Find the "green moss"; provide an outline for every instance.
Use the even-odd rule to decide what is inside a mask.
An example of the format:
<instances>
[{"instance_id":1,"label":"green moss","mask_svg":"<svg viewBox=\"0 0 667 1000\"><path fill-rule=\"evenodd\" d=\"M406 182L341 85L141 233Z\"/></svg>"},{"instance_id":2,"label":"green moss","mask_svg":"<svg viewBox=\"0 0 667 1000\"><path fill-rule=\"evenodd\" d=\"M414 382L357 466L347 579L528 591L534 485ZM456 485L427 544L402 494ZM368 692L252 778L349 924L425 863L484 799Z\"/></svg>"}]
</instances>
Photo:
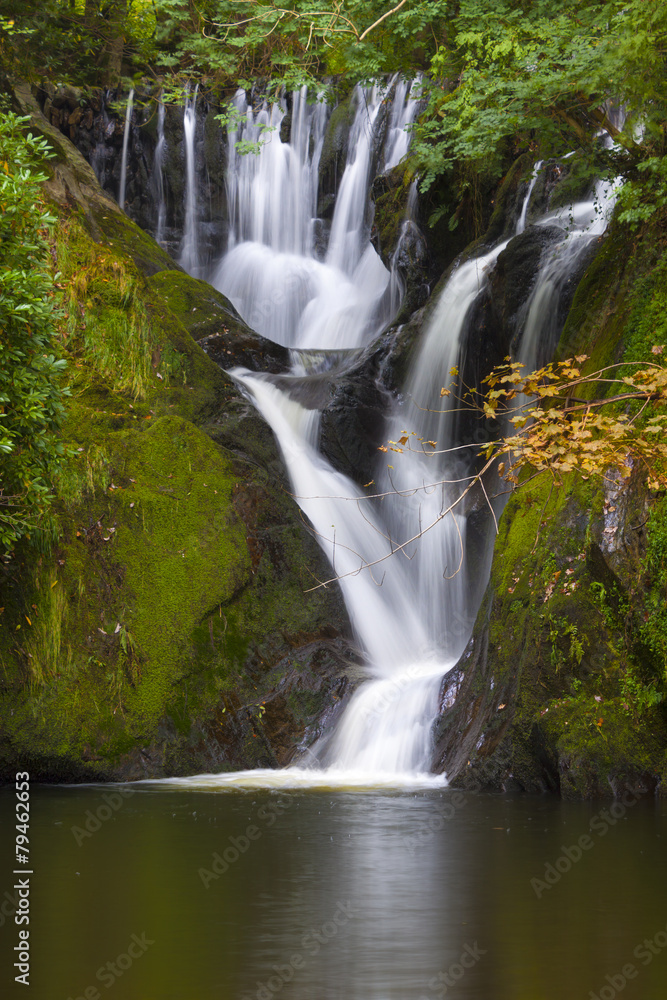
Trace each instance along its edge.
<instances>
[{"instance_id":1,"label":"green moss","mask_svg":"<svg viewBox=\"0 0 667 1000\"><path fill-rule=\"evenodd\" d=\"M180 271L163 271L149 278L149 284L152 290L189 332L193 338L198 340L209 335L234 331L250 332L228 299L206 282L197 280Z\"/></svg>"},{"instance_id":2,"label":"green moss","mask_svg":"<svg viewBox=\"0 0 667 1000\"><path fill-rule=\"evenodd\" d=\"M574 698L559 699L549 704L541 716L539 724L550 743L555 747L561 761L562 792L568 798L583 798L611 792L610 781L631 783L639 777L648 774L659 775L667 762L664 741L664 720L656 713L645 719L642 727L617 698L597 700L591 693Z\"/></svg>"},{"instance_id":3,"label":"green moss","mask_svg":"<svg viewBox=\"0 0 667 1000\"><path fill-rule=\"evenodd\" d=\"M133 262L144 275L149 276L164 270L181 270L168 254L146 233L121 212L108 210L104 205L94 206L90 216L82 216L83 223L93 239L101 245L110 249L116 256Z\"/></svg>"},{"instance_id":4,"label":"green moss","mask_svg":"<svg viewBox=\"0 0 667 1000\"><path fill-rule=\"evenodd\" d=\"M337 160L345 151L347 147L349 132L354 120L355 111L351 96L337 105L331 113L325 134L319 164L320 178L325 172L335 169Z\"/></svg>"},{"instance_id":5,"label":"green moss","mask_svg":"<svg viewBox=\"0 0 667 1000\"><path fill-rule=\"evenodd\" d=\"M53 754L81 755L83 743L96 746L103 759L110 760L137 740L150 741L183 679L192 669L193 635L212 606L224 607L249 580L250 564L245 532L231 500L235 481L230 460L197 428L178 417L162 417L146 431L121 431L108 439L114 484L103 494L98 490L83 506L71 506L57 568L42 570L32 581L33 622L21 626L27 637L20 650L25 676L13 678L29 682L31 695L18 710L21 729L14 727L13 738L23 744L28 737Z\"/></svg>"},{"instance_id":6,"label":"green moss","mask_svg":"<svg viewBox=\"0 0 667 1000\"><path fill-rule=\"evenodd\" d=\"M655 361L655 356L652 352L653 345L662 345L667 348L667 252L657 259L652 268L641 280L637 281L633 293L632 309L625 333L625 345L624 360L644 362Z\"/></svg>"},{"instance_id":7,"label":"green moss","mask_svg":"<svg viewBox=\"0 0 667 1000\"><path fill-rule=\"evenodd\" d=\"M292 502L279 490L276 449L268 429L240 398L232 383L190 337L191 316L200 313L208 324L224 318L246 331L223 296L175 269L146 277L141 239L136 262L132 237L140 232L128 222L115 220L124 238L112 247L96 241L81 216L75 216L61 224L58 242L61 281L68 289L69 313L62 332L71 356L66 379L71 393L63 439L73 455L56 484L60 540L54 552L39 559L22 552L4 572L4 611L0 617L0 767L9 772L19 758L36 772L69 779L117 774L123 756L154 744L165 766L182 773L200 765L194 745L227 701L240 711L240 697L253 702L257 686L266 693L268 672L290 647L327 629L341 609L328 591L304 600L303 591L312 582L306 567L318 562L318 547L304 536ZM253 456L252 464L232 456L201 428ZM189 766L181 759L187 747Z\"/></svg>"},{"instance_id":8,"label":"green moss","mask_svg":"<svg viewBox=\"0 0 667 1000\"><path fill-rule=\"evenodd\" d=\"M155 720L164 712L171 686L179 679L178 659L180 647L212 606L225 604L248 581L249 557L242 526L230 502L234 481L231 465L203 433L179 418L162 417L146 433L118 442L127 448L128 459L118 477L126 486L121 495L124 515L112 544L116 547L115 557L124 568L124 584L131 602L129 624L138 651L148 664L136 689L127 701L128 711L141 723L146 719Z\"/></svg>"}]
</instances>

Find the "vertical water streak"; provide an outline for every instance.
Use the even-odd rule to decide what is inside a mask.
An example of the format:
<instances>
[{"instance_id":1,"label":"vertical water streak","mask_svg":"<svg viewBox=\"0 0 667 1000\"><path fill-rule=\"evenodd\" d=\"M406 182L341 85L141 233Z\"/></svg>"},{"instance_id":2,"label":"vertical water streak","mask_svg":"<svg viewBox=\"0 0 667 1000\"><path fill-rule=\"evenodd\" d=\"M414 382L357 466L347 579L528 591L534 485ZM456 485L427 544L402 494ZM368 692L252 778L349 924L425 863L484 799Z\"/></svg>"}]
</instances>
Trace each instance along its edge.
<instances>
[{"instance_id":1,"label":"vertical water streak","mask_svg":"<svg viewBox=\"0 0 667 1000\"><path fill-rule=\"evenodd\" d=\"M461 364L472 306L487 286L489 274L507 242L457 268L444 286L424 330L418 352L410 368L403 392L406 402L388 417L386 439L396 441L408 434L407 448L388 464L384 459L375 479L390 494L384 502L384 519L391 536L401 542L420 535L409 549L411 586L418 594L432 645L450 662L457 658L467 641L476 610L469 598L471 588L467 573L465 504L458 501L465 489L475 449L451 452L459 443L456 439L458 378L449 373ZM453 395L441 396L441 388L449 388ZM442 516L453 505L451 512Z\"/></svg>"},{"instance_id":2,"label":"vertical water streak","mask_svg":"<svg viewBox=\"0 0 667 1000\"><path fill-rule=\"evenodd\" d=\"M382 172L386 173L398 165L403 158L408 152L411 138L409 127L414 121L421 102L421 79L417 78L411 82L401 79L397 82L385 144L384 159L382 167Z\"/></svg>"},{"instance_id":3,"label":"vertical water streak","mask_svg":"<svg viewBox=\"0 0 667 1000\"><path fill-rule=\"evenodd\" d=\"M589 199L547 213L537 224L560 226L563 230L563 239L547 251L527 306L526 316L516 353L526 371L535 370L547 362L555 348L562 323L559 313L559 305L565 286L577 269L583 256L594 241L606 231L618 194L619 182L597 181Z\"/></svg>"},{"instance_id":4,"label":"vertical water streak","mask_svg":"<svg viewBox=\"0 0 667 1000\"><path fill-rule=\"evenodd\" d=\"M530 200L543 163L541 160L535 164L528 187L526 194L524 198L521 212L516 226L515 235L519 235L525 231L527 215L529 208Z\"/></svg>"},{"instance_id":5,"label":"vertical water streak","mask_svg":"<svg viewBox=\"0 0 667 1000\"><path fill-rule=\"evenodd\" d=\"M195 147L196 133L196 108L198 89L198 84L194 90L193 96L187 95L184 110L184 144L186 165L185 207L184 230L179 262L186 271L195 277L199 277L200 261L198 223L198 207Z\"/></svg>"},{"instance_id":6,"label":"vertical water streak","mask_svg":"<svg viewBox=\"0 0 667 1000\"><path fill-rule=\"evenodd\" d=\"M351 276L360 261L363 250L365 222L370 179L373 127L382 103L382 92L377 86L368 91L357 85L355 89L356 111L354 121L350 132L348 160L337 195L335 208L326 260L327 264Z\"/></svg>"},{"instance_id":7,"label":"vertical water streak","mask_svg":"<svg viewBox=\"0 0 667 1000\"><path fill-rule=\"evenodd\" d=\"M125 119L122 152L121 169L118 200L120 206L125 212L125 202L129 143L131 132L131 121L133 106L133 101L134 91L131 90L128 97Z\"/></svg>"},{"instance_id":8,"label":"vertical water streak","mask_svg":"<svg viewBox=\"0 0 667 1000\"><path fill-rule=\"evenodd\" d=\"M165 106L162 94L158 104L157 141L154 157L153 169L151 177L151 189L157 205L157 213L155 233L155 239L158 244L163 244L166 216L166 204L164 174L164 166L166 155L166 143L164 127L165 119Z\"/></svg>"}]
</instances>

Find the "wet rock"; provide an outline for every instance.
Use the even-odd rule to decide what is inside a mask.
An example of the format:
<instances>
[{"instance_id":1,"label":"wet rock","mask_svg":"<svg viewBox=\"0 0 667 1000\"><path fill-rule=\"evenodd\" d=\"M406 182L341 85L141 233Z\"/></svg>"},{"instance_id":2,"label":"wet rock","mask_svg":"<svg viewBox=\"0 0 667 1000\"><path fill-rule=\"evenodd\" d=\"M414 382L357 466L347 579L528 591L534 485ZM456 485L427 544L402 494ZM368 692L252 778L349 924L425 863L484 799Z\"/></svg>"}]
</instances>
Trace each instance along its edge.
<instances>
[{"instance_id":1,"label":"wet rock","mask_svg":"<svg viewBox=\"0 0 667 1000\"><path fill-rule=\"evenodd\" d=\"M540 268L550 248L562 241L565 235L559 226L530 226L521 234L512 238L498 258L491 279L492 316L489 320L489 325L496 330L495 336L506 356L518 329L522 327L525 316L525 309L539 274ZM566 301L560 308L561 326L565 319L570 303Z\"/></svg>"},{"instance_id":2,"label":"wet rock","mask_svg":"<svg viewBox=\"0 0 667 1000\"><path fill-rule=\"evenodd\" d=\"M381 356L376 354L364 364L349 374L337 378L331 389L331 399L323 411L321 421L321 449L335 466L358 483L362 483L368 480L377 461L379 445L383 443L383 435L390 395L381 385L378 378L378 364Z\"/></svg>"},{"instance_id":3,"label":"wet rock","mask_svg":"<svg viewBox=\"0 0 667 1000\"><path fill-rule=\"evenodd\" d=\"M354 121L355 111L353 94L336 106L330 116L325 133L319 165L319 189L321 197L329 198L336 193L347 159L350 130ZM326 210L322 210L320 204L317 215L321 217L326 217Z\"/></svg>"},{"instance_id":4,"label":"wet rock","mask_svg":"<svg viewBox=\"0 0 667 1000\"><path fill-rule=\"evenodd\" d=\"M416 206L416 199L412 193L412 180L405 172L405 168L399 165L392 172L376 177L371 188L374 201L374 212L371 239L386 266L396 268L402 280L405 294L398 320L405 319L425 303L429 293L429 268L430 262L427 239L413 216Z\"/></svg>"},{"instance_id":5,"label":"wet rock","mask_svg":"<svg viewBox=\"0 0 667 1000\"><path fill-rule=\"evenodd\" d=\"M284 116L281 122L279 134L281 142L285 143L289 143L290 139L292 122L292 117L291 112L287 112Z\"/></svg>"}]
</instances>

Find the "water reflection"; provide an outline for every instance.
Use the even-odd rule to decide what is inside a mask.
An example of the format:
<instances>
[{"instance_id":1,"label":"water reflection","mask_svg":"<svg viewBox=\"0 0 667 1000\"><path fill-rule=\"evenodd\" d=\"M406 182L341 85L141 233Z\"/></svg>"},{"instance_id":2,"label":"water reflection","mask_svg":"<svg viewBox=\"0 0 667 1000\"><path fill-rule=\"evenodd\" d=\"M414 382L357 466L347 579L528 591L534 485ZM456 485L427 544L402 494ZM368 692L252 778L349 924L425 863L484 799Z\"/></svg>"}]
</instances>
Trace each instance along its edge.
<instances>
[{"instance_id":1,"label":"water reflection","mask_svg":"<svg viewBox=\"0 0 667 1000\"><path fill-rule=\"evenodd\" d=\"M464 1000L550 1000L608 998L630 962L637 974L623 988L623 1000L660 1000L667 977L667 950L660 949L667 923L663 838L667 816L664 804L631 804L618 819L601 819L604 806L567 804L550 798L522 798L464 795L445 788L396 793L322 790L217 792L152 788L138 790L107 816L102 796L110 790L91 787L76 789L33 789L31 856L35 870L31 900L32 996L47 1000L83 997L88 986L124 1000L343 1000L435 1000L443 996ZM110 986L97 975L127 950L133 934L153 942ZM2 792L2 858L12 857L11 793ZM0 931L5 969L9 969L17 928L6 917ZM592 843L577 858L577 843L586 834ZM655 954L641 949L644 939L654 942Z\"/></svg>"}]
</instances>

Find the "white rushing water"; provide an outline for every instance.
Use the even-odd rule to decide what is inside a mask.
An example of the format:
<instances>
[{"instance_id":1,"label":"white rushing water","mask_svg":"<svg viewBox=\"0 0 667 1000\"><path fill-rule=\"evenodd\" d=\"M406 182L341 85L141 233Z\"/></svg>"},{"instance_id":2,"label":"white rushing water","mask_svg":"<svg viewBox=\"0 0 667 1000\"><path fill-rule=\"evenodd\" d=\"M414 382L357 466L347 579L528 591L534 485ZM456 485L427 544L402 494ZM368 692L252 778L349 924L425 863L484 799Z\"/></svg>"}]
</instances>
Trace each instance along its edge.
<instances>
[{"instance_id":1,"label":"white rushing water","mask_svg":"<svg viewBox=\"0 0 667 1000\"><path fill-rule=\"evenodd\" d=\"M151 181L152 194L157 207L157 212L155 232L155 239L158 244L163 243L166 219L166 203L164 173L164 168L166 157L166 142L164 126L165 122L165 105L162 97L158 105L157 138Z\"/></svg>"},{"instance_id":2,"label":"white rushing water","mask_svg":"<svg viewBox=\"0 0 667 1000\"><path fill-rule=\"evenodd\" d=\"M383 161L383 171L387 172L399 164L409 149L411 135L409 128L415 120L421 101L421 80L418 78L410 82L400 78L395 83L395 93L393 99Z\"/></svg>"},{"instance_id":3,"label":"white rushing water","mask_svg":"<svg viewBox=\"0 0 667 1000\"><path fill-rule=\"evenodd\" d=\"M522 209L516 227L516 235L520 235L525 231L528 211L530 204L531 197L541 169L544 162L540 160L534 166L526 195L523 200Z\"/></svg>"},{"instance_id":4,"label":"white rushing water","mask_svg":"<svg viewBox=\"0 0 667 1000\"><path fill-rule=\"evenodd\" d=\"M449 372L462 364L472 311L507 240L455 268L440 293L424 330L402 396L385 423L387 440L408 436L407 449L388 463L384 456L375 471L376 497L364 496L351 480L335 470L318 449L320 412L303 407L269 377L238 368L231 372L275 432L295 495L339 581L354 630L367 659L368 680L356 690L334 728L309 749L296 766L282 772L261 771L183 779L189 783L220 787L426 786L446 780L429 774L432 724L437 716L441 678L457 661L467 641L488 574L493 541L491 534L472 574L466 560L466 511L460 499L471 474L471 457L457 446L455 406L439 390L458 378ZM286 104L253 110L240 90L234 102L243 124L229 136L228 196L231 226L229 248L216 270L215 285L231 298L249 324L274 341L293 348L326 351L363 347L391 318L400 303L400 282L381 262L369 242L369 188L374 161L389 169L403 158L410 142L404 127L414 119L418 102L407 83L398 81L383 148L375 148L375 132L384 92L357 88L347 161L338 192L327 242L315 244L319 164L328 110L322 103L308 103L305 91L293 94L290 140L279 138ZM560 290L590 242L605 230L615 196L614 186L598 186L591 200L545 215L538 224L559 227L564 232L545 255L528 304L518 354L528 364L556 326ZM543 165L535 165L516 226L516 234L524 233L532 194ZM239 157L234 144L240 139L262 143L259 154Z\"/></svg>"},{"instance_id":5,"label":"white rushing water","mask_svg":"<svg viewBox=\"0 0 667 1000\"><path fill-rule=\"evenodd\" d=\"M255 112L240 90L233 101L242 124L228 135L228 199L231 231L229 248L212 277L212 284L228 296L251 327L278 343L295 348L357 349L370 341L392 318L400 300L400 282L397 275L389 272L370 243L369 189L374 153L374 127L382 105L383 90L355 88L355 113L349 139L349 153L337 195L328 235L316 240L316 224L323 231L327 224L316 223L319 168L328 110L324 101L309 103L306 89L293 93L289 142L281 139L280 131L287 111L285 102L262 106ZM238 141L261 143L259 155L240 155L235 147ZM405 102L406 112L412 114L412 104Z\"/></svg>"},{"instance_id":6,"label":"white rushing water","mask_svg":"<svg viewBox=\"0 0 667 1000\"><path fill-rule=\"evenodd\" d=\"M333 736L309 755L339 770L381 774L428 771L430 756L430 729L435 713L443 663L429 637L420 596L411 585L411 562L400 556L391 556L392 547L382 515L347 477L335 471L317 449L318 411L307 410L274 386L267 378L236 369L233 374L251 393L256 405L276 434L297 500L313 526L319 542L338 576L352 623L368 659L368 671L374 679L356 692Z\"/></svg>"},{"instance_id":7,"label":"white rushing water","mask_svg":"<svg viewBox=\"0 0 667 1000\"><path fill-rule=\"evenodd\" d=\"M184 146L186 171L184 231L179 260L182 267L195 277L200 277L200 268L201 264L199 246L198 207L195 148L197 118L196 113L198 87L197 85L191 98L188 93L184 109Z\"/></svg>"},{"instance_id":8,"label":"white rushing water","mask_svg":"<svg viewBox=\"0 0 667 1000\"><path fill-rule=\"evenodd\" d=\"M620 183L618 179L614 181L597 181L589 198L545 214L536 224L543 226L557 226L564 230L564 238L552 247L544 260L527 306L527 311L516 356L524 365L527 371L534 370L548 362L556 344L559 331L559 302L565 285L569 281L592 242L601 236L606 230L616 201ZM537 164L529 194L534 186L541 164Z\"/></svg>"},{"instance_id":9,"label":"white rushing water","mask_svg":"<svg viewBox=\"0 0 667 1000\"><path fill-rule=\"evenodd\" d=\"M131 133L131 121L133 106L134 91L131 90L128 97L125 120L123 139L120 181L119 186L118 203L123 210L125 210L125 205L129 144Z\"/></svg>"}]
</instances>

